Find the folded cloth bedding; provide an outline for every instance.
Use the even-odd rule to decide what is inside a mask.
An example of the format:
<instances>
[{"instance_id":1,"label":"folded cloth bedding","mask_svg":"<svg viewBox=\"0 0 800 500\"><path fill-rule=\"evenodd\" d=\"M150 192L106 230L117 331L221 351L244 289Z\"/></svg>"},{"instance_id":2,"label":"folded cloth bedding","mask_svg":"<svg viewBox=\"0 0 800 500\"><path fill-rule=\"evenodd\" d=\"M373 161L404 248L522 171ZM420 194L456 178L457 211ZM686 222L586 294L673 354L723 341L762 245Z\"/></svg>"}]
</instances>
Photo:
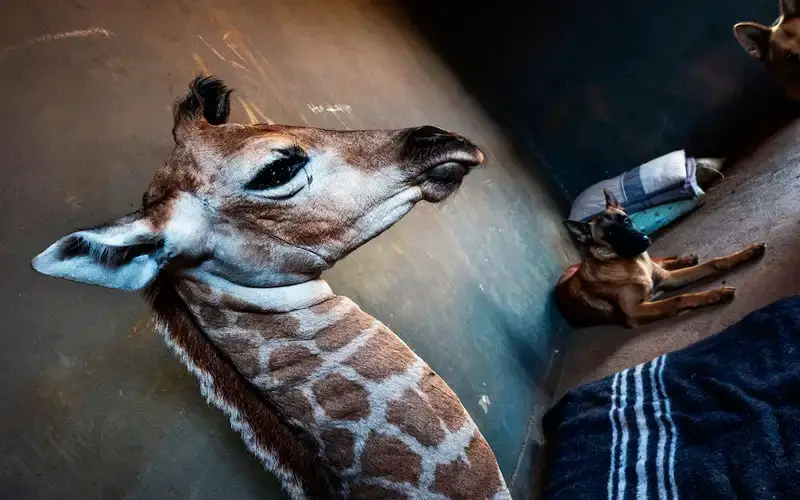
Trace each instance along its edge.
<instances>
[{"instance_id":1,"label":"folded cloth bedding","mask_svg":"<svg viewBox=\"0 0 800 500\"><path fill-rule=\"evenodd\" d=\"M577 221L587 221L606 209L604 189L608 189L612 191L639 228L647 234L659 229L684 213L695 208L704 195L696 180L697 168L696 159L686 156L684 150L678 150L650 161L614 178L601 181L588 188L577 197L571 207L569 219ZM654 207L665 207L677 201L688 201L692 203L680 205L681 210L661 210L658 217L653 218L653 212L643 215L637 220L636 215Z\"/></svg>"},{"instance_id":2,"label":"folded cloth bedding","mask_svg":"<svg viewBox=\"0 0 800 500\"><path fill-rule=\"evenodd\" d=\"M545 417L545 432L554 455L545 495L549 499L673 500L678 499L800 499L800 311L800 296L786 299L754 312L719 334L680 351L670 353L597 382L571 390Z\"/></svg>"}]
</instances>

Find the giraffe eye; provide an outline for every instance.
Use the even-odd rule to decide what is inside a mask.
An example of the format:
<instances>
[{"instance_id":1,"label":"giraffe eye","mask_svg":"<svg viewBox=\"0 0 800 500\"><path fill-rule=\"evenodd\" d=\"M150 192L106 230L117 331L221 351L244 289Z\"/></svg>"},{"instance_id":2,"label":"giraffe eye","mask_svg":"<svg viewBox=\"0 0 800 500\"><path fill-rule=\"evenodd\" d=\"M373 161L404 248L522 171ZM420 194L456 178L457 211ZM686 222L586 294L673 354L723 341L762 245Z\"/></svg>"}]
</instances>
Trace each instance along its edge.
<instances>
[{"instance_id":1,"label":"giraffe eye","mask_svg":"<svg viewBox=\"0 0 800 500\"><path fill-rule=\"evenodd\" d=\"M245 188L249 190L265 190L282 186L291 181L308 162L308 156L295 150L288 151L280 151L283 156L263 166L255 176L254 178L249 181Z\"/></svg>"}]
</instances>

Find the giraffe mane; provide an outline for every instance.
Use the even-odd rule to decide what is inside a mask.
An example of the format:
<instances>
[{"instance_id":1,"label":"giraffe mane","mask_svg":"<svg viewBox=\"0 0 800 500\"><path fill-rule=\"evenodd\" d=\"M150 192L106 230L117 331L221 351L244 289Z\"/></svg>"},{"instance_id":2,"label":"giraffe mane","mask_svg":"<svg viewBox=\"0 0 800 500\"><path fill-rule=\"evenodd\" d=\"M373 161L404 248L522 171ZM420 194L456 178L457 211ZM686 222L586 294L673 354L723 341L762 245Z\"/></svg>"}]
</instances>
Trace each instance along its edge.
<instances>
[{"instance_id":1,"label":"giraffe mane","mask_svg":"<svg viewBox=\"0 0 800 500\"><path fill-rule=\"evenodd\" d=\"M304 432L285 421L276 408L265 399L212 343L195 322L186 305L165 277L160 277L145 290L145 296L156 314L156 329L179 359L199 381L202 395L228 417L232 428L240 433L246 446L262 463L265 469L274 474L281 482L284 488L294 500L331 498L334 492L340 490L337 479L319 466L319 459L313 451L313 446Z\"/></svg>"}]
</instances>

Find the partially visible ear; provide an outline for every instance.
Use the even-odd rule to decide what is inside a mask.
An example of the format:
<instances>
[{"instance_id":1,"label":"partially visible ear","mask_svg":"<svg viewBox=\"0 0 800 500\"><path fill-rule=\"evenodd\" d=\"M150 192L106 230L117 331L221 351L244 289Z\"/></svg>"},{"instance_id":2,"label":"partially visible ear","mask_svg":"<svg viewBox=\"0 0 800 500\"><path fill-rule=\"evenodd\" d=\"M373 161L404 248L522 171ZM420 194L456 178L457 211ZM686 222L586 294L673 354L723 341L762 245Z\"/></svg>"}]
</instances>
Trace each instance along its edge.
<instances>
[{"instance_id":1,"label":"partially visible ear","mask_svg":"<svg viewBox=\"0 0 800 500\"><path fill-rule=\"evenodd\" d=\"M174 103L173 110L174 125L173 134L178 141L181 125L199 121L204 121L212 125L218 125L226 123L230 114L230 96L233 90L228 88L223 81L213 76L200 74L190 82L188 94Z\"/></svg>"},{"instance_id":2,"label":"partially visible ear","mask_svg":"<svg viewBox=\"0 0 800 500\"><path fill-rule=\"evenodd\" d=\"M734 25L734 35L740 44L751 57L762 61L767 54L771 30L767 27L757 23L745 22Z\"/></svg>"},{"instance_id":3,"label":"partially visible ear","mask_svg":"<svg viewBox=\"0 0 800 500\"><path fill-rule=\"evenodd\" d=\"M145 219L137 212L106 225L73 233L58 240L39 255L33 259L32 265L35 270L43 274L106 287L129 290L138 290L144 288L154 280L167 257L164 248L164 238L162 234L152 229Z\"/></svg>"},{"instance_id":4,"label":"partially visible ear","mask_svg":"<svg viewBox=\"0 0 800 500\"><path fill-rule=\"evenodd\" d=\"M586 244L590 243L592 240L592 235L590 223L570 220L566 220L562 222L566 228L570 233L579 243Z\"/></svg>"},{"instance_id":5,"label":"partially visible ear","mask_svg":"<svg viewBox=\"0 0 800 500\"><path fill-rule=\"evenodd\" d=\"M782 15L786 18L793 18L798 17L798 0L780 0L780 11Z\"/></svg>"},{"instance_id":6,"label":"partially visible ear","mask_svg":"<svg viewBox=\"0 0 800 500\"><path fill-rule=\"evenodd\" d=\"M613 208L616 209L621 209L622 207L618 200L612 191L608 188L604 188L604 192L606 203L606 208L609 209Z\"/></svg>"}]
</instances>

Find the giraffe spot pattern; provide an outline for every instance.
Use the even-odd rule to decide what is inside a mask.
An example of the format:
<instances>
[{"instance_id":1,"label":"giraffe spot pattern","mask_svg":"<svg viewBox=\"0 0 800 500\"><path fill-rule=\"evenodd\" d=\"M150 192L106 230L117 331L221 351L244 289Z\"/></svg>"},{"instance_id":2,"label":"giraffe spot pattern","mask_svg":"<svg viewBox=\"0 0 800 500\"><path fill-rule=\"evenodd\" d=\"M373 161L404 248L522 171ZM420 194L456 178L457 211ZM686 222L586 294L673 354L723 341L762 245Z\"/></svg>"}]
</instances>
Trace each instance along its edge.
<instances>
[{"instance_id":1,"label":"giraffe spot pattern","mask_svg":"<svg viewBox=\"0 0 800 500\"><path fill-rule=\"evenodd\" d=\"M309 311L314 314L323 316L331 312L333 309L350 300L344 297L338 296L334 296L334 297L324 301L316 305L309 308Z\"/></svg>"},{"instance_id":2,"label":"giraffe spot pattern","mask_svg":"<svg viewBox=\"0 0 800 500\"><path fill-rule=\"evenodd\" d=\"M345 364L350 366L367 379L378 381L385 379L392 375L404 373L415 361L415 357L411 350L392 333L383 326L356 352L346 360Z\"/></svg>"},{"instance_id":3,"label":"giraffe spot pattern","mask_svg":"<svg viewBox=\"0 0 800 500\"><path fill-rule=\"evenodd\" d=\"M271 315L267 315L250 312L237 312L234 324L237 327L249 332L258 332L259 336L265 340L286 339L295 338L300 330L301 325L299 321L290 314Z\"/></svg>"},{"instance_id":4,"label":"giraffe spot pattern","mask_svg":"<svg viewBox=\"0 0 800 500\"><path fill-rule=\"evenodd\" d=\"M281 389L268 392L270 399L276 404L283 414L294 420L302 426L308 426L314 422L314 412L312 407L307 399L299 389Z\"/></svg>"},{"instance_id":5,"label":"giraffe spot pattern","mask_svg":"<svg viewBox=\"0 0 800 500\"><path fill-rule=\"evenodd\" d=\"M318 402L328 417L341 420L360 420L367 417L370 412L369 394L366 389L356 383L349 380L336 372L315 383L313 390Z\"/></svg>"},{"instance_id":6,"label":"giraffe spot pattern","mask_svg":"<svg viewBox=\"0 0 800 500\"><path fill-rule=\"evenodd\" d=\"M494 494L502 490L502 484L494 455L485 440L476 432L466 451L466 461L463 457L449 463L437 465L431 490L442 494L454 500L471 500L492 498Z\"/></svg>"},{"instance_id":7,"label":"giraffe spot pattern","mask_svg":"<svg viewBox=\"0 0 800 500\"><path fill-rule=\"evenodd\" d=\"M237 369L243 375L248 378L253 378L261 372L258 346L258 342L252 338L239 336L241 337L227 337L217 342L217 344L222 351L226 353Z\"/></svg>"},{"instance_id":8,"label":"giraffe spot pattern","mask_svg":"<svg viewBox=\"0 0 800 500\"><path fill-rule=\"evenodd\" d=\"M364 475L374 477L382 477L397 482L407 482L417 487L421 471L421 457L408 448L403 442L393 437L371 431L366 440L361 458L361 468Z\"/></svg>"},{"instance_id":9,"label":"giraffe spot pattern","mask_svg":"<svg viewBox=\"0 0 800 500\"><path fill-rule=\"evenodd\" d=\"M223 310L211 307L203 308L203 312L199 320L203 327L213 329L218 329L227 327L231 323L231 319L227 313Z\"/></svg>"},{"instance_id":10,"label":"giraffe spot pattern","mask_svg":"<svg viewBox=\"0 0 800 500\"><path fill-rule=\"evenodd\" d=\"M321 359L307 348L301 345L289 344L277 348L270 354L269 361L269 368L271 377L280 382L288 385L292 385L300 382L309 377L322 363Z\"/></svg>"},{"instance_id":11,"label":"giraffe spot pattern","mask_svg":"<svg viewBox=\"0 0 800 500\"><path fill-rule=\"evenodd\" d=\"M419 394L415 390L409 389L398 399L391 402L388 406L386 418L387 422L395 425L403 432L414 438L421 444L427 446L434 446L441 443L445 437L440 421L430 404Z\"/></svg>"},{"instance_id":12,"label":"giraffe spot pattern","mask_svg":"<svg viewBox=\"0 0 800 500\"><path fill-rule=\"evenodd\" d=\"M375 323L374 319L366 315L360 314L353 318L348 318L321 329L317 334L315 340L317 345L320 349L328 352L336 350L341 348L368 329Z\"/></svg>"},{"instance_id":13,"label":"giraffe spot pattern","mask_svg":"<svg viewBox=\"0 0 800 500\"><path fill-rule=\"evenodd\" d=\"M180 287L180 293L185 297L194 316L200 325L205 329L215 330L227 327L231 322L231 316L230 312L218 307L213 307L208 305L209 298L212 297L210 288L205 284L192 282L187 282Z\"/></svg>"},{"instance_id":14,"label":"giraffe spot pattern","mask_svg":"<svg viewBox=\"0 0 800 500\"><path fill-rule=\"evenodd\" d=\"M325 446L325 456L334 468L346 469L352 466L354 459L355 436L349 430L338 428L328 429L322 432L320 437Z\"/></svg>"},{"instance_id":15,"label":"giraffe spot pattern","mask_svg":"<svg viewBox=\"0 0 800 500\"><path fill-rule=\"evenodd\" d=\"M462 427L467 420L467 414L456 395L436 373L426 366L419 384L419 389L427 396L430 403L437 416L442 420L452 433Z\"/></svg>"},{"instance_id":16,"label":"giraffe spot pattern","mask_svg":"<svg viewBox=\"0 0 800 500\"><path fill-rule=\"evenodd\" d=\"M200 304L208 303L210 297L214 296L214 292L210 286L204 283L194 281L186 280L179 283L179 291L189 305L194 308Z\"/></svg>"},{"instance_id":17,"label":"giraffe spot pattern","mask_svg":"<svg viewBox=\"0 0 800 500\"><path fill-rule=\"evenodd\" d=\"M409 500L408 496L402 493L376 485L373 485L360 483L352 487L349 499L354 500Z\"/></svg>"}]
</instances>

